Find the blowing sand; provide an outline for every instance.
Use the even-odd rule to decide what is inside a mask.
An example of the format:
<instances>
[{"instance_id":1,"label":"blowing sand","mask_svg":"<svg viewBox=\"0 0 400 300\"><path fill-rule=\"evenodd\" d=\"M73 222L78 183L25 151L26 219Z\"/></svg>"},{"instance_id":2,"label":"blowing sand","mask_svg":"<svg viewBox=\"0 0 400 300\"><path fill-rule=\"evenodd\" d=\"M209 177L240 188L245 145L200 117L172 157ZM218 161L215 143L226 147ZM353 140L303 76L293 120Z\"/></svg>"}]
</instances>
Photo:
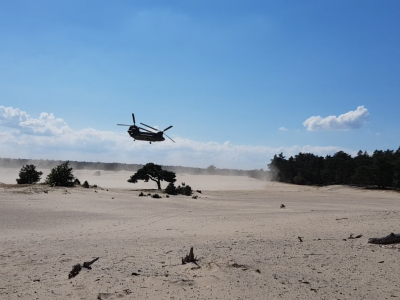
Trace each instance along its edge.
<instances>
[{"instance_id":1,"label":"blowing sand","mask_svg":"<svg viewBox=\"0 0 400 300\"><path fill-rule=\"evenodd\" d=\"M0 185L0 299L392 299L400 296L400 245L383 246L367 244L368 238L400 232L399 211L400 193L385 191L370 191L339 186L321 187L307 187L260 181L246 177L194 176L179 174L177 183L184 182L202 191L198 199L182 196L158 199L138 196L138 189L150 189L156 186L152 183L128 184L129 172L101 172L101 176L94 176L95 170L74 172L82 182L87 179L90 184L98 184L98 188L51 188L43 185L29 186ZM75 278L67 279L72 266L99 257L90 270L84 269ZM0 182L14 183L18 173L16 169L1 169ZM181 264L181 258L187 254L192 245L199 264ZM351 234L363 236L356 239L347 239ZM281 210L281 203L287 207Z\"/></svg>"}]
</instances>

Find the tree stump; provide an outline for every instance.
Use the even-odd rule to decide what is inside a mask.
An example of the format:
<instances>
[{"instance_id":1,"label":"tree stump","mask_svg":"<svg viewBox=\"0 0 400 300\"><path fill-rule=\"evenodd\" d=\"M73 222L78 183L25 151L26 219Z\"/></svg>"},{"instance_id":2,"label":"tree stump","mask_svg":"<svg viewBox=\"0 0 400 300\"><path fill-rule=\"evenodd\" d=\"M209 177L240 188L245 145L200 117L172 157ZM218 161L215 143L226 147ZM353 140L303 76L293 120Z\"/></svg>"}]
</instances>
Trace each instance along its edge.
<instances>
[{"instance_id":1,"label":"tree stump","mask_svg":"<svg viewBox=\"0 0 400 300\"><path fill-rule=\"evenodd\" d=\"M195 258L194 256L193 247L191 247L190 250L189 254L187 255L183 258L182 259L182 265L186 264L187 263L193 263L198 264L196 263L197 261L197 257Z\"/></svg>"},{"instance_id":2,"label":"tree stump","mask_svg":"<svg viewBox=\"0 0 400 300\"><path fill-rule=\"evenodd\" d=\"M79 264L75 264L77 265L74 265L68 276L69 278L70 279L74 277L79 274L80 270L81 272L82 266Z\"/></svg>"}]
</instances>

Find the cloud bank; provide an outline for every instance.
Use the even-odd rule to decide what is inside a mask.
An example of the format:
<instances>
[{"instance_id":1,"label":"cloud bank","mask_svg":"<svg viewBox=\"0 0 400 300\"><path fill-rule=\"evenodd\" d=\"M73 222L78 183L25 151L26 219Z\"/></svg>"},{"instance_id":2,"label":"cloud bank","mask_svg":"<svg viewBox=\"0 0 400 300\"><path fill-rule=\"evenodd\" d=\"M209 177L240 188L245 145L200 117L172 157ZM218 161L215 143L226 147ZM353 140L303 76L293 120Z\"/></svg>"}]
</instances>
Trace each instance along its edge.
<instances>
[{"instance_id":1,"label":"cloud bank","mask_svg":"<svg viewBox=\"0 0 400 300\"><path fill-rule=\"evenodd\" d=\"M27 113L18 109L0 106L0 127L8 130L0 130L0 157L42 159L51 159L104 162L136 163L140 164L150 162L166 165L175 165L195 167L206 167L213 164L219 168L246 169L267 169L267 165L275 154L282 152L287 156L299 154L299 152L312 153L324 156L342 150L353 154L351 151L337 147L297 146L275 148L262 146L234 145L229 142L222 143L212 142L200 142L180 137L174 137L176 144L168 140L164 142L150 144L145 142L133 141L126 132L121 133L108 131L101 131L90 128L74 131L70 129L65 121L56 117L52 114L42 113L38 119L31 118Z\"/></svg>"},{"instance_id":2,"label":"cloud bank","mask_svg":"<svg viewBox=\"0 0 400 300\"><path fill-rule=\"evenodd\" d=\"M313 116L307 119L303 124L307 129L309 131L318 131L341 130L348 130L361 128L369 119L369 113L367 109L363 106L359 106L355 111L350 111L337 117L335 116L330 116L323 118L320 116Z\"/></svg>"}]
</instances>

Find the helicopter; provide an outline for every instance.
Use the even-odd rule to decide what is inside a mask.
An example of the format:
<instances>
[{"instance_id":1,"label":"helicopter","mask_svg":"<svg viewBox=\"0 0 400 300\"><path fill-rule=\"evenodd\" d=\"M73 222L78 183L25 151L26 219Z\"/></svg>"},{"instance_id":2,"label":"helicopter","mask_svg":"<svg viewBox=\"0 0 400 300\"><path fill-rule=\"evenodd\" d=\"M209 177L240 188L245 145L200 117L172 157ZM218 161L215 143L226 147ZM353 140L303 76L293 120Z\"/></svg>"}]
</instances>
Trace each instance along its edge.
<instances>
[{"instance_id":1,"label":"helicopter","mask_svg":"<svg viewBox=\"0 0 400 300\"><path fill-rule=\"evenodd\" d=\"M143 123L139 123L157 132L154 132L149 130L138 126L136 126L134 114L132 112L133 123L135 124L131 125L121 124L116 124L119 126L129 126L128 132L129 134L134 140L149 141L150 145L153 142L161 142L165 140L166 139L162 136L165 134L165 136L175 143L176 142L164 133L164 132L168 130L174 126L170 126L161 131Z\"/></svg>"}]
</instances>

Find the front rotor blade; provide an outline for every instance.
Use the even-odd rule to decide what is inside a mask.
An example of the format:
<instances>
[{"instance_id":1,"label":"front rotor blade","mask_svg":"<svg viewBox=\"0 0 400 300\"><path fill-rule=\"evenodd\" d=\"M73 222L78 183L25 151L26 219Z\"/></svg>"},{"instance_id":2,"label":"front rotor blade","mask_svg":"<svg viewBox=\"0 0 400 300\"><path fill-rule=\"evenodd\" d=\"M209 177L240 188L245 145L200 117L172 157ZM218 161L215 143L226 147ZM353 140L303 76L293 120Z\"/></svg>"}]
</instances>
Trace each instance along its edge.
<instances>
[{"instance_id":1,"label":"front rotor blade","mask_svg":"<svg viewBox=\"0 0 400 300\"><path fill-rule=\"evenodd\" d=\"M132 112L132 116L134 124L135 126L135 118L133 113Z\"/></svg>"},{"instance_id":2,"label":"front rotor blade","mask_svg":"<svg viewBox=\"0 0 400 300\"><path fill-rule=\"evenodd\" d=\"M119 126L131 126L133 125L120 124L116 124Z\"/></svg>"},{"instance_id":3,"label":"front rotor blade","mask_svg":"<svg viewBox=\"0 0 400 300\"><path fill-rule=\"evenodd\" d=\"M155 133L151 131L144 128L140 127L137 126L137 128L144 130L150 133L154 133L153 134Z\"/></svg>"},{"instance_id":4,"label":"front rotor blade","mask_svg":"<svg viewBox=\"0 0 400 300\"><path fill-rule=\"evenodd\" d=\"M163 130L164 133L166 131L173 127L172 125Z\"/></svg>"},{"instance_id":5,"label":"front rotor blade","mask_svg":"<svg viewBox=\"0 0 400 300\"><path fill-rule=\"evenodd\" d=\"M169 138L169 139L175 143L175 141L169 137L169 136L164 133L165 136Z\"/></svg>"},{"instance_id":6,"label":"front rotor blade","mask_svg":"<svg viewBox=\"0 0 400 300\"><path fill-rule=\"evenodd\" d=\"M154 130L158 132L161 130L159 130L154 128L143 123L139 123Z\"/></svg>"}]
</instances>

